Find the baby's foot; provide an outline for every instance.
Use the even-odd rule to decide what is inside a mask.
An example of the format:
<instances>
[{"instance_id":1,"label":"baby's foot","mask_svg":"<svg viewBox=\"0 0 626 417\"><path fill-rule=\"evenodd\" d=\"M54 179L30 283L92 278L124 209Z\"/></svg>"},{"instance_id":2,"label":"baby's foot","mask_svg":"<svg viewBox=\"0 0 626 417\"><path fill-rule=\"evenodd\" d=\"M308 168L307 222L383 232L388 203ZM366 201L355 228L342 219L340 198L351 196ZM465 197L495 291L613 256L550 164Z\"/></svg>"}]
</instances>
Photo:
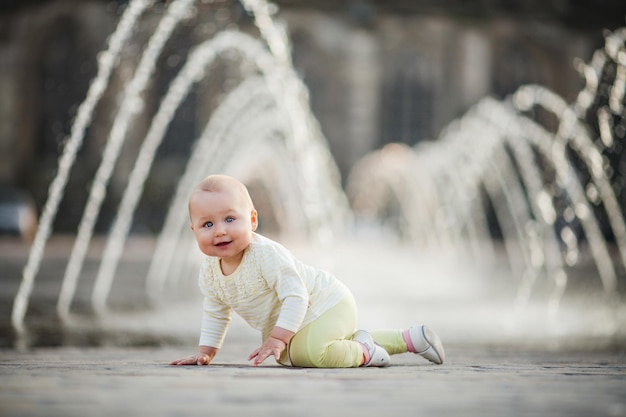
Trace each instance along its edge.
<instances>
[{"instance_id":1,"label":"baby's foot","mask_svg":"<svg viewBox=\"0 0 626 417\"><path fill-rule=\"evenodd\" d=\"M362 345L365 358L364 362L361 366L371 367L369 366L384 367L390 365L390 356L384 348L375 343L371 335L366 331L362 330L358 330L354 335L352 340L358 342Z\"/></svg>"},{"instance_id":2,"label":"baby's foot","mask_svg":"<svg viewBox=\"0 0 626 417\"><path fill-rule=\"evenodd\" d=\"M443 364L445 360L445 352L441 341L437 334L425 325L417 325L403 331L403 338L407 345L409 352L417 353L426 359L436 364Z\"/></svg>"}]
</instances>

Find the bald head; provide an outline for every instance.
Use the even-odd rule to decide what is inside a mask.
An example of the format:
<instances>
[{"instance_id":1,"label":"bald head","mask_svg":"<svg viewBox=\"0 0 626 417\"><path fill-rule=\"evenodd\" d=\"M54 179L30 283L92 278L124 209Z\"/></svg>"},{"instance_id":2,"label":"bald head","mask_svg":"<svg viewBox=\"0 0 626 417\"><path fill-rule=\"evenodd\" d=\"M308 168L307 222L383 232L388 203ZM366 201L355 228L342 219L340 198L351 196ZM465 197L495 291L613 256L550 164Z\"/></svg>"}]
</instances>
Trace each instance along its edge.
<instances>
[{"instance_id":1,"label":"bald head","mask_svg":"<svg viewBox=\"0 0 626 417\"><path fill-rule=\"evenodd\" d=\"M241 204L246 204L250 210L254 210L254 206L248 190L243 183L233 177L225 175L209 175L198 184L192 193L190 201L199 193L210 192L223 192L231 194Z\"/></svg>"}]
</instances>

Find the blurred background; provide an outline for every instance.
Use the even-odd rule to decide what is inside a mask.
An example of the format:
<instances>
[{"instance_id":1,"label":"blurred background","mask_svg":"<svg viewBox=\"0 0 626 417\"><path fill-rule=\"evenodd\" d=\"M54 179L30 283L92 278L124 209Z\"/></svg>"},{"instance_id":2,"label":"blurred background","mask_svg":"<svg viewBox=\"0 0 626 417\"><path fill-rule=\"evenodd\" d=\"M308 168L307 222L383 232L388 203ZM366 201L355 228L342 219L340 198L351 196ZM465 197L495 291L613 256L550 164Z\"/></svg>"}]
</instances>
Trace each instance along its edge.
<instances>
[{"instance_id":1,"label":"blurred background","mask_svg":"<svg viewBox=\"0 0 626 417\"><path fill-rule=\"evenodd\" d=\"M316 122L307 130L315 130L332 157L331 167L313 165L313 170L329 170L330 182L349 195L339 211L348 211L352 222L370 230L369 220L359 224L360 215L371 214L371 206L361 213L355 204L364 199L382 199L372 191L363 191L354 167L389 144L417 150L421 143L436 143L449 126L486 98L505 103L524 85L541 85L568 104L575 103L590 85L589 68L596 51L605 48L605 38L626 25L626 6L619 0L585 1L564 0L378 1L283 1L269 7L272 18L290 42L289 64L304 86L303 99ZM12 346L16 339L14 302L52 183L59 170L59 162L111 38L132 1L83 0L1 0L0 5L0 259L1 346ZM97 334L80 326L73 332L57 306L67 261L119 109L148 42L173 1L155 1L138 18L115 59L114 68L90 116L58 206L44 254L32 288L25 291L29 303L25 314L30 344L102 343ZM241 59L224 53L226 59L212 65L211 70L181 102L169 120L134 213L117 278L109 299L113 311L150 309L143 281L147 260L152 254L196 142L229 92L252 72ZM192 1L158 53L147 87L142 90L109 181L80 272L81 280L70 302L73 315L93 319L93 280L142 143L164 96L198 44L230 29L261 39L265 36L248 3L222 0ZM605 214L596 214L609 257L614 260L614 278L588 279L601 295L593 301L603 305L610 298L608 329L598 330L608 345L623 348L623 303L615 300L624 290L625 271L618 253L619 240ZM593 143L597 143L622 218L626 200L624 177L626 168L620 139L624 139L624 113L613 112L613 142L602 141L596 112L601 105L594 101L577 113ZM265 201L269 182L249 180L249 184L262 214L262 232L289 240L314 236L316 225L294 232L283 229L280 206L290 206L289 186L281 196ZM501 242L506 235L493 200L485 210L490 239ZM598 260L584 253L566 265L586 277L599 275L593 266ZM408 243L403 248L427 243L407 238L406 221L392 220L394 237ZM567 257L569 235L560 234L558 256ZM179 293L182 298L196 287L194 273ZM581 226L570 228L580 243L589 240ZM515 279L508 303L524 286L524 279ZM610 85L625 89L615 66ZM384 210L383 224L399 214L387 205ZM546 130L558 133L561 122L543 123ZM589 177L581 156L572 164ZM497 260L490 268L489 276L504 267ZM471 151L477 155L487 151L478 143ZM217 151L206 158L232 157L233 151L224 156ZM398 200L412 191L397 191ZM270 162L255 169L269 171ZM626 61L623 43L620 58ZM458 168L451 161L446 170ZM88 329L98 328L89 320ZM546 287L546 295L556 290Z\"/></svg>"}]
</instances>

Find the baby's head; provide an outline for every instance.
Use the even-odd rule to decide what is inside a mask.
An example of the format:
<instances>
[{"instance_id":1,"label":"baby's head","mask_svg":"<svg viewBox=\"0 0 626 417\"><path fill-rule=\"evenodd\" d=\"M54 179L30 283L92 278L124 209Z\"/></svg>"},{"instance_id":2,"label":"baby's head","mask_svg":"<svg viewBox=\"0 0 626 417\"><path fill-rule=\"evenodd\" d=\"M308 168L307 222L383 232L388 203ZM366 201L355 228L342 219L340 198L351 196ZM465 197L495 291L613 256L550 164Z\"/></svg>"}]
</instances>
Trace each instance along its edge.
<instances>
[{"instance_id":1,"label":"baby's head","mask_svg":"<svg viewBox=\"0 0 626 417\"><path fill-rule=\"evenodd\" d=\"M225 175L209 175L200 182L194 190L190 199L190 206L194 197L197 193L210 192L222 192L227 193L234 199L233 203L247 206L246 208L250 210L254 210L254 206L248 190L245 185L233 177Z\"/></svg>"},{"instance_id":2,"label":"baby's head","mask_svg":"<svg viewBox=\"0 0 626 417\"><path fill-rule=\"evenodd\" d=\"M247 188L239 181L232 177L224 175L211 175L202 180L191 194L189 201L189 213L191 225L201 250L206 254L212 256L227 257L238 251L242 251L247 247L258 224L257 219L257 214Z\"/></svg>"}]
</instances>

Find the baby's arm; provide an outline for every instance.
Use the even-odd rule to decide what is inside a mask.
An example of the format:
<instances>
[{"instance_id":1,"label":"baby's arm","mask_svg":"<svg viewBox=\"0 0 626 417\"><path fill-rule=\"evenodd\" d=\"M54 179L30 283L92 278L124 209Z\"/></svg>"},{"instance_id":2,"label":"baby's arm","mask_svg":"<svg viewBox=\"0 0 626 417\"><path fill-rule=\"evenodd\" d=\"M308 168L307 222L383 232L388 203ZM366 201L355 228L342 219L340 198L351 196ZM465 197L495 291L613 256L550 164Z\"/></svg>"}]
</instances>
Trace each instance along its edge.
<instances>
[{"instance_id":1,"label":"baby's arm","mask_svg":"<svg viewBox=\"0 0 626 417\"><path fill-rule=\"evenodd\" d=\"M254 366L257 366L270 356L274 356L277 361L279 360L281 354L284 350L295 333L277 326L275 326L270 335L264 342L262 346L258 348L249 356L248 360L254 359Z\"/></svg>"},{"instance_id":2,"label":"baby's arm","mask_svg":"<svg viewBox=\"0 0 626 417\"><path fill-rule=\"evenodd\" d=\"M209 346L199 346L198 352L194 355L190 357L175 360L169 363L171 365L209 365L210 363L217 353L219 349Z\"/></svg>"}]
</instances>

